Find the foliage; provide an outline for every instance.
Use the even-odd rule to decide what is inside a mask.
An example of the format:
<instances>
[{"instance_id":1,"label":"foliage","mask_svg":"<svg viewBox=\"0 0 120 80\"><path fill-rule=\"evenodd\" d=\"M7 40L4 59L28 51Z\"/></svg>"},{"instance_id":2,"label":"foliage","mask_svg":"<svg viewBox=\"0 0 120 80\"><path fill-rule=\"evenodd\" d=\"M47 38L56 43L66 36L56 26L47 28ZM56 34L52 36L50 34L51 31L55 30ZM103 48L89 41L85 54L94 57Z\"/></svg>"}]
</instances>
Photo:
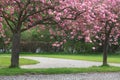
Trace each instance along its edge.
<instances>
[{"instance_id":1,"label":"foliage","mask_svg":"<svg viewBox=\"0 0 120 80\"><path fill-rule=\"evenodd\" d=\"M68 53L77 53L75 54L80 53L88 53L93 52L95 51L91 48L94 46L92 43L85 43L84 41L80 41L70 40L66 42L63 46L65 52Z\"/></svg>"}]
</instances>

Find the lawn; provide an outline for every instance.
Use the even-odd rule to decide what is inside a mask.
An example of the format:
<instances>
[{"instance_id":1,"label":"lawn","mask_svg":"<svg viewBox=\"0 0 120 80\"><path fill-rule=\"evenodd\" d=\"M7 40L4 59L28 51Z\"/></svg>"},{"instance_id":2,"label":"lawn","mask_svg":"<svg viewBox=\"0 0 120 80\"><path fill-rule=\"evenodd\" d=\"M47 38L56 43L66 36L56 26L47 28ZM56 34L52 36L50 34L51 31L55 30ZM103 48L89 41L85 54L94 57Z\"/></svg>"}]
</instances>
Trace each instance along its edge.
<instances>
[{"instance_id":1,"label":"lawn","mask_svg":"<svg viewBox=\"0 0 120 80\"><path fill-rule=\"evenodd\" d=\"M98 72L120 72L120 67L107 66L105 67L96 67L96 66L88 68L57 68L41 69L24 69L18 68L10 69L12 68L7 68L10 64L10 54L0 54L0 67L4 67L5 68L0 68L0 75L17 75L32 74L64 74L68 73L66 74L73 73L83 73ZM29 56L44 57L60 58L68 59L79 60L95 61L102 61L102 55L73 55L57 54L21 54L21 56ZM119 59L120 55L110 55L108 58L109 62L120 63L120 60ZM38 62L32 60L20 58L20 65L29 64L34 64Z\"/></svg>"},{"instance_id":2,"label":"lawn","mask_svg":"<svg viewBox=\"0 0 120 80\"><path fill-rule=\"evenodd\" d=\"M6 67L10 66L10 57L0 56L0 67ZM39 63L37 61L28 59L20 58L20 65L26 65Z\"/></svg>"},{"instance_id":3,"label":"lawn","mask_svg":"<svg viewBox=\"0 0 120 80\"><path fill-rule=\"evenodd\" d=\"M94 54L90 55L91 54L87 55L75 55L61 54L21 54L21 56L32 56L43 57L56 58L70 59L75 60L80 60L93 61L101 62L102 60L102 55L92 55ZM111 63L120 63L120 55L109 55L108 58L108 62Z\"/></svg>"},{"instance_id":4,"label":"lawn","mask_svg":"<svg viewBox=\"0 0 120 80\"><path fill-rule=\"evenodd\" d=\"M84 73L99 72L120 72L120 67L92 67L88 68L56 68L42 69L23 69L17 68L13 69L12 67L12 69L6 68L1 68L0 71L0 75L17 75L32 74L63 74L78 73Z\"/></svg>"}]
</instances>

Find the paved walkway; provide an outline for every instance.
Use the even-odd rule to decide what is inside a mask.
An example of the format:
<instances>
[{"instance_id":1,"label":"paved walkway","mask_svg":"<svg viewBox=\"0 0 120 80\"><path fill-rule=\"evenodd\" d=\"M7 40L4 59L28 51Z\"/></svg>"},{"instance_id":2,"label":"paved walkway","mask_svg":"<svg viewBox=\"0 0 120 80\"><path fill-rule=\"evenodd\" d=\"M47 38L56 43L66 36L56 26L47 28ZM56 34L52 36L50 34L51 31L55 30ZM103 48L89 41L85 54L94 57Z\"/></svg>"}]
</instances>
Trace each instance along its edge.
<instances>
[{"instance_id":1,"label":"paved walkway","mask_svg":"<svg viewBox=\"0 0 120 80\"><path fill-rule=\"evenodd\" d=\"M65 74L51 75L26 75L12 76L0 76L0 80L120 80L120 72L116 73L86 73L72 74Z\"/></svg>"},{"instance_id":2,"label":"paved walkway","mask_svg":"<svg viewBox=\"0 0 120 80\"><path fill-rule=\"evenodd\" d=\"M102 63L100 62L86 61L81 60L77 60L63 59L53 58L39 57L22 57L25 58L35 60L40 62L40 63L32 65L25 65L20 67L23 68L30 68L28 69L33 68L84 68L82 67L86 68L84 67L98 66L102 65ZM120 64L110 63L110 65L115 66L119 66L120 68Z\"/></svg>"}]
</instances>

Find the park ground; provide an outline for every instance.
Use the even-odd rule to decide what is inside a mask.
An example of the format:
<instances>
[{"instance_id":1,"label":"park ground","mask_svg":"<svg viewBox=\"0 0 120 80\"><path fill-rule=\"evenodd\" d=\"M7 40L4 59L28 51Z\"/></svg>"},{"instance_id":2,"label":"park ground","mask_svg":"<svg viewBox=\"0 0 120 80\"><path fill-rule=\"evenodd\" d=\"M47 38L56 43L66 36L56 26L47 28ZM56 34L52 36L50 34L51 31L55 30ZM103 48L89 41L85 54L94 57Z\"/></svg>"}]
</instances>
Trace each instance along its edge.
<instances>
[{"instance_id":1,"label":"park ground","mask_svg":"<svg viewBox=\"0 0 120 80\"><path fill-rule=\"evenodd\" d=\"M99 72L120 72L120 67L106 66L108 67L96 66L95 66L87 68L53 68L41 69L43 68L37 69L21 69L23 68L9 69L8 67L10 63L10 54L0 54L0 59L2 59L0 63L0 66L3 65L0 69L0 75L17 75L22 74L20 75L27 74L61 74L65 73L63 74L68 73L84 73ZM96 54L88 55L83 54L81 55L75 55L59 54L21 54L21 57L33 56L34 57L41 57L56 58L68 59L77 60L95 61L100 62L102 61L102 55L94 55ZM120 61L119 59L120 55L109 55L108 60L109 63L115 63L119 64L120 62ZM22 58L24 59L20 59L20 65L36 64L38 63L37 61L26 59Z\"/></svg>"}]
</instances>

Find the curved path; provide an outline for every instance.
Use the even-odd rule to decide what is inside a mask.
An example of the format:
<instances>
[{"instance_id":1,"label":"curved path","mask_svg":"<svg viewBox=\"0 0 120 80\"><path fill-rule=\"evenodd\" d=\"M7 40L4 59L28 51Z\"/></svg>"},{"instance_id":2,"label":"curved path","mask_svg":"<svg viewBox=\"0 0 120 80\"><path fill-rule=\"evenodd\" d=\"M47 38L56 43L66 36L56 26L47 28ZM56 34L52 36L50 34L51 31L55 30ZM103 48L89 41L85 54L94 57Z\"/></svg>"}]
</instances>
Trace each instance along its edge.
<instances>
[{"instance_id":1,"label":"curved path","mask_svg":"<svg viewBox=\"0 0 120 80\"><path fill-rule=\"evenodd\" d=\"M35 68L81 68L85 67L83 68L88 67L95 66L99 66L103 63L99 62L87 61L80 60L76 60L64 59L53 58L41 57L21 57L24 58L35 60L40 62L40 63L32 65L25 65L20 67L23 68L30 68L28 69L32 68L30 69ZM116 66L120 67L120 64L110 63L110 65L115 66Z\"/></svg>"}]
</instances>

